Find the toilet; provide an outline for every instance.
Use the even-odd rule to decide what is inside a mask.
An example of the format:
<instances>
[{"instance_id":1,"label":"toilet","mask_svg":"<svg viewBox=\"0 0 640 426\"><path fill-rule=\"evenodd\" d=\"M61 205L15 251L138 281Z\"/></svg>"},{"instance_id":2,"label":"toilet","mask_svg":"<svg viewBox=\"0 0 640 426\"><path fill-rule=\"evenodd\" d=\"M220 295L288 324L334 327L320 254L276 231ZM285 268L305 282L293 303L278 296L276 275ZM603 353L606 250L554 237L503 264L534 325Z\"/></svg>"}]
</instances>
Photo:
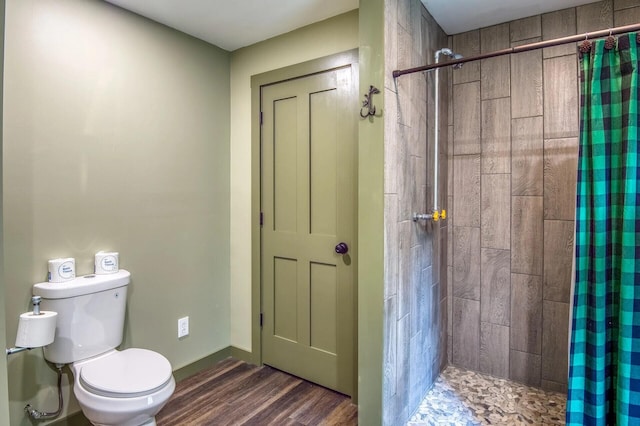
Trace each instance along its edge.
<instances>
[{"instance_id":1,"label":"toilet","mask_svg":"<svg viewBox=\"0 0 640 426\"><path fill-rule=\"evenodd\" d=\"M41 306L43 310L54 311L58 313L54 343L44 347L44 358L57 365L70 364L74 377L74 393L85 416L93 425L142 426L156 426L155 415L162 409L176 388L169 361L160 354L147 349L131 348L120 351L115 349L122 343L127 295L127 287L130 282L130 272L121 269L117 273L102 275L85 275L63 283L38 283L33 286L33 294L42 297Z\"/></svg>"}]
</instances>

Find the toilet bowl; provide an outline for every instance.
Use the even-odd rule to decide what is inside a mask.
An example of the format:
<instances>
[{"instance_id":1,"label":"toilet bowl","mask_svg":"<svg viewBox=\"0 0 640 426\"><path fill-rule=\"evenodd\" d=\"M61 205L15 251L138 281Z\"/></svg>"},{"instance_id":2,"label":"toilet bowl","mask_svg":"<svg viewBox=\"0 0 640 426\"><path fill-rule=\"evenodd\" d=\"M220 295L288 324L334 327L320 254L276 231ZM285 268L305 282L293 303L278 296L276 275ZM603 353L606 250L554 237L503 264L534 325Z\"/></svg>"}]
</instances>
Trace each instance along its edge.
<instances>
[{"instance_id":1,"label":"toilet bowl","mask_svg":"<svg viewBox=\"0 0 640 426\"><path fill-rule=\"evenodd\" d=\"M176 387L169 361L158 353L143 349L133 348L122 351L114 350L91 359L76 362L71 365L74 376L74 393L87 419L94 425L115 426L155 426L155 416L167 402Z\"/></svg>"}]
</instances>

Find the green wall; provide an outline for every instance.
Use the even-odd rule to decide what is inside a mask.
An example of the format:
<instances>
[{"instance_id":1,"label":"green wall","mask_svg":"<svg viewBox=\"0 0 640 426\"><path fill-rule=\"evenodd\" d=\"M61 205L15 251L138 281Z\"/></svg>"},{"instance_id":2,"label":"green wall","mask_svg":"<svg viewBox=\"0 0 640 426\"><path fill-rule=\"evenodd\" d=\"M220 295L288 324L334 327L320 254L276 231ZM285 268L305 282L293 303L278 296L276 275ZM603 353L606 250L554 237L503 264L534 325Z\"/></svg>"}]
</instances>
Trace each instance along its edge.
<instances>
[{"instance_id":1,"label":"green wall","mask_svg":"<svg viewBox=\"0 0 640 426\"><path fill-rule=\"evenodd\" d=\"M121 266L133 272L124 346L148 347L167 355L176 370L233 344L249 349L249 275L242 277L237 299L243 308L230 313L230 260L229 223L233 232L235 222L229 216L230 188L238 198L237 208L250 202L250 179L243 174L250 161L250 75L360 46L360 94L371 84L383 88L383 0L362 1L360 14L355 11L230 54L212 46L102 2L70 0L9 0L7 7L6 78L12 83L5 93L4 138L6 299L13 301L5 309L8 347L13 343L19 314L28 309L32 283L45 280L47 259L60 256L75 256L79 274L91 273L93 253L104 248L121 252ZM359 229L361 253L359 293L359 399L361 424L381 424L383 203L383 132L381 119L360 121L359 182ZM42 410L55 408L55 373L36 350L8 359L11 425L29 425L21 410L28 401ZM179 342L176 337L176 319L186 314L191 317L191 336ZM79 409L65 380L65 416ZM2 376L4 369L0 364L0 425L3 413ZM236 254L250 249L250 241L243 241ZM278 55L265 54L266 46Z\"/></svg>"},{"instance_id":2,"label":"green wall","mask_svg":"<svg viewBox=\"0 0 640 426\"><path fill-rule=\"evenodd\" d=\"M6 340L5 321L5 287L4 272L3 245L2 218L3 214L2 203L2 137L0 132L0 342L7 342L7 347L13 346ZM7 383L7 372L6 357L0 357L0 424L9 424L8 392ZM4 54L4 14L5 4L4 0L0 0L0 70L3 70ZM0 104L0 130L2 127L2 104ZM0 77L0 99L2 94L3 80Z\"/></svg>"},{"instance_id":3,"label":"green wall","mask_svg":"<svg viewBox=\"0 0 640 426\"><path fill-rule=\"evenodd\" d=\"M360 120L359 131L359 155L358 228L359 263L358 304L358 365L359 425L378 425L382 423L382 360L383 350L384 250L384 125L382 116ZM359 38L360 96L367 92L370 85L377 87L381 93L373 96L374 105L378 105L378 112L384 113L381 108L384 102L384 0L361 0L359 12Z\"/></svg>"},{"instance_id":4,"label":"green wall","mask_svg":"<svg viewBox=\"0 0 640 426\"><path fill-rule=\"evenodd\" d=\"M46 279L46 259L63 256L76 257L78 275L92 273L94 253L102 249L120 251L121 267L132 271L124 345L153 349L168 357L175 370L229 346L230 313L229 282L229 131L230 116L229 53L101 1L57 0L8 0L6 10L5 87L4 106L4 234L5 260L6 332L9 345L14 341L19 313L28 310L32 284ZM43 361L40 350L13 355L8 359L10 414L11 425L31 425L22 410L27 402L44 411L56 408L55 371ZM177 340L177 318L189 315L191 336ZM65 380L65 416L78 410Z\"/></svg>"}]
</instances>

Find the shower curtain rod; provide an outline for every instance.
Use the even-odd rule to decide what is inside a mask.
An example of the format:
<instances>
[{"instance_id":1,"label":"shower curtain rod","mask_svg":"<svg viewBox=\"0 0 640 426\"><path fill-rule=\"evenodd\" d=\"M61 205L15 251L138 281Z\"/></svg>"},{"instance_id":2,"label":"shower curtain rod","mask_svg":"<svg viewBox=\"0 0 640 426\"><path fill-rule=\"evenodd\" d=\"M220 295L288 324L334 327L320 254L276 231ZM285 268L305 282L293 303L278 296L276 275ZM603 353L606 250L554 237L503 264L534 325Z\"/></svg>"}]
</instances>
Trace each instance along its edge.
<instances>
[{"instance_id":1,"label":"shower curtain rod","mask_svg":"<svg viewBox=\"0 0 640 426\"><path fill-rule=\"evenodd\" d=\"M586 33L581 35L569 36L533 43L513 47L482 54L449 61L441 63L437 63L401 70L397 70L393 71L393 77L396 78L403 75L432 70L438 68L479 60L500 56L534 50L549 47L601 37L640 30L640 23L630 25L617 27L609 29Z\"/></svg>"}]
</instances>

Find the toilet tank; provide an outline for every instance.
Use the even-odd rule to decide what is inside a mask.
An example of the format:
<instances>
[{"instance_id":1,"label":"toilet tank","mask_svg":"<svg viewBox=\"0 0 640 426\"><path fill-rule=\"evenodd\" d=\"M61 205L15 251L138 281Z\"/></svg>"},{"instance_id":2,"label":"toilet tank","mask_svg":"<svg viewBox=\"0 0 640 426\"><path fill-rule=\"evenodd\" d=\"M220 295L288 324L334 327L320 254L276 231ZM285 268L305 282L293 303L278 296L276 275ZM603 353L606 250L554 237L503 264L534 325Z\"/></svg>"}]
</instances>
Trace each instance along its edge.
<instances>
[{"instance_id":1,"label":"toilet tank","mask_svg":"<svg viewBox=\"0 0 640 426\"><path fill-rule=\"evenodd\" d=\"M38 283L33 286L33 294L42 297L41 308L48 311L58 312L54 343L44 347L44 358L53 363L65 364L86 359L101 354L117 347L122 342L127 292L127 287L130 281L130 273L124 269L116 273L105 275L89 275L77 277L73 280L61 283Z\"/></svg>"}]
</instances>

